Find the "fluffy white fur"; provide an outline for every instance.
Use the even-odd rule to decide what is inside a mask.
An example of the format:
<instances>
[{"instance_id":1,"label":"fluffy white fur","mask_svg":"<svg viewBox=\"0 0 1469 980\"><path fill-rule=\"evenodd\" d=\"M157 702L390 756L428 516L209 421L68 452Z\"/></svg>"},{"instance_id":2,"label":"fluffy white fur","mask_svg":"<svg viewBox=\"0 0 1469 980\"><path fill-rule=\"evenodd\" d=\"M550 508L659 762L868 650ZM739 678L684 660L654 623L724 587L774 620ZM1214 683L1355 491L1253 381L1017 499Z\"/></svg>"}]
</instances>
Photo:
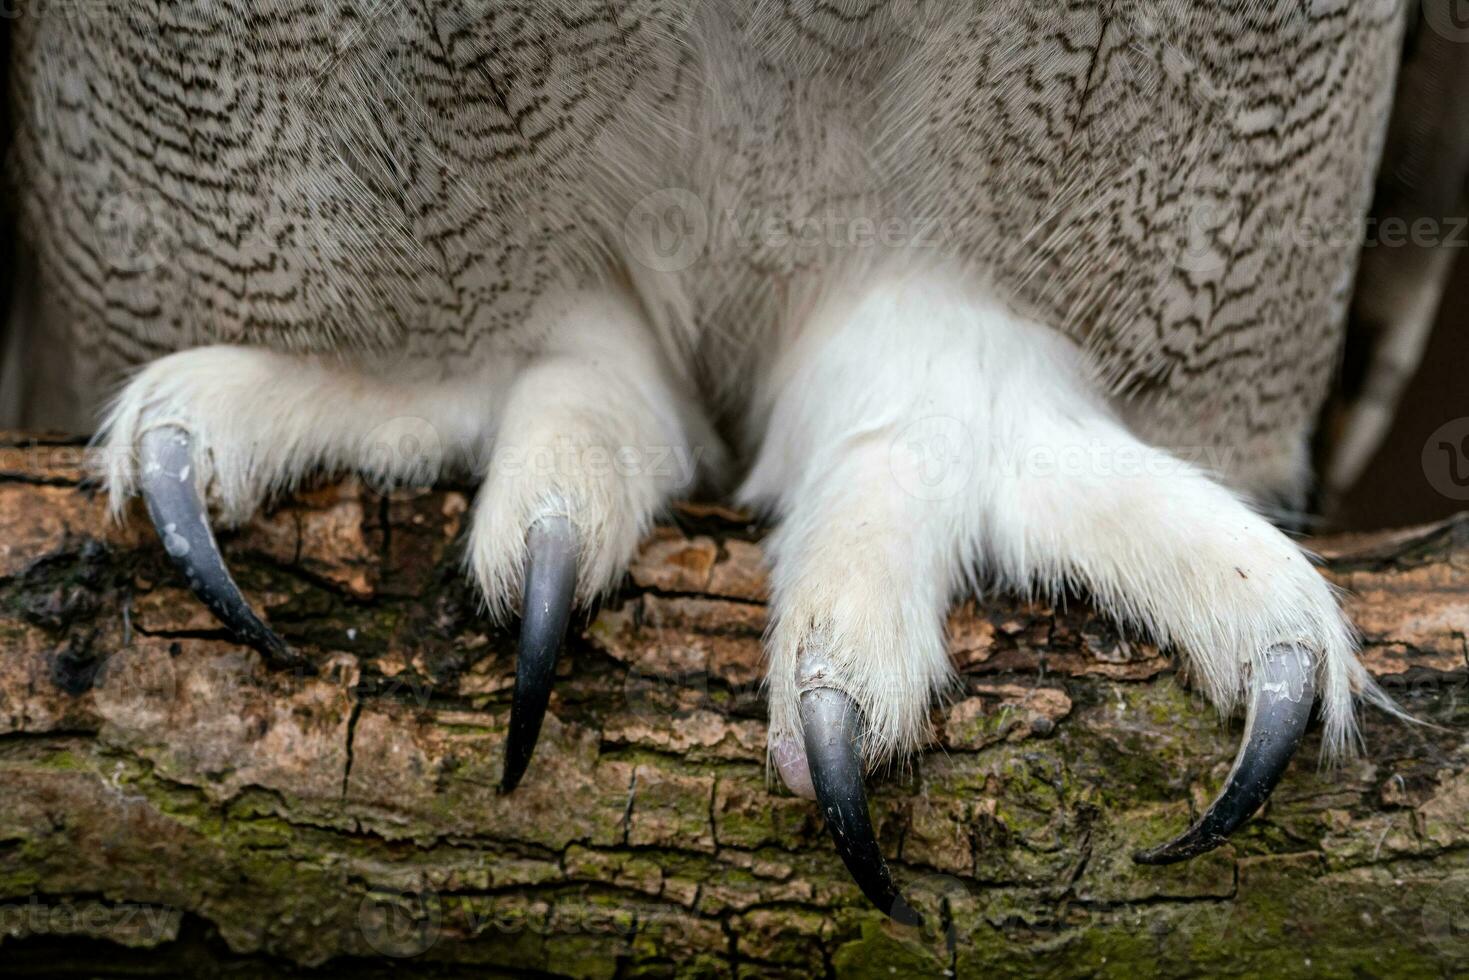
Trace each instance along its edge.
<instances>
[{"instance_id":1,"label":"fluffy white fur","mask_svg":"<svg viewBox=\"0 0 1469 980\"><path fill-rule=\"evenodd\" d=\"M1355 743L1353 692L1387 702L1355 658L1353 634L1328 586L1299 547L1198 469L1136 440L1108 409L1076 348L1053 331L1005 308L988 290L942 272L924 271L881 278L824 307L781 356L764 387L767 437L741 496L776 510L784 519L769 543L774 567L774 620L768 644L772 755L801 783L798 665L804 648L813 643L830 665L817 683L845 690L865 709L869 764L900 758L926 740L929 706L953 679L943 637L944 614L955 595L985 583L1052 596L1072 582L1088 588L1103 609L1185 653L1203 689L1221 710L1231 710L1247 690L1252 665L1277 643L1303 643L1319 657L1328 755L1341 755Z\"/></svg>"},{"instance_id":2,"label":"fluffy white fur","mask_svg":"<svg viewBox=\"0 0 1469 980\"><path fill-rule=\"evenodd\" d=\"M609 292L575 305L550 331L543 347L517 375L508 393L487 478L478 501L471 531L468 562L495 614L503 615L521 594L527 529L542 516L568 516L579 544L577 597L584 604L618 583L657 513L675 496L688 494L712 442L701 417L673 384L667 364L637 306L621 292Z\"/></svg>"},{"instance_id":3,"label":"fluffy white fur","mask_svg":"<svg viewBox=\"0 0 1469 980\"><path fill-rule=\"evenodd\" d=\"M99 466L115 514L138 489L138 442L149 429L176 425L191 434L196 483L224 524L241 523L272 496L319 472L355 472L382 486L430 483L448 473L468 473L486 478L475 509L466 558L492 612L501 617L519 605L527 528L539 517L562 513L570 518L579 542L578 596L584 603L617 583L657 512L673 495L689 493L701 462L714 463L707 431L687 399L681 396L635 304L624 292L608 288L543 302L535 350L503 349L486 362L452 375L427 365L398 362L348 362L234 346L203 347L161 358L137 374L114 401L101 428Z\"/></svg>"},{"instance_id":4,"label":"fluffy white fur","mask_svg":"<svg viewBox=\"0 0 1469 980\"><path fill-rule=\"evenodd\" d=\"M102 451L97 461L115 513L138 490L138 442L149 429L174 425L188 432L194 445L196 482L225 524L241 523L269 498L317 472L358 472L387 485L437 479L440 460L450 471L464 469L482 453L518 365L508 358L469 374L450 376L404 364L372 365L223 345L185 350L150 363L127 384L108 410L97 438Z\"/></svg>"}]
</instances>

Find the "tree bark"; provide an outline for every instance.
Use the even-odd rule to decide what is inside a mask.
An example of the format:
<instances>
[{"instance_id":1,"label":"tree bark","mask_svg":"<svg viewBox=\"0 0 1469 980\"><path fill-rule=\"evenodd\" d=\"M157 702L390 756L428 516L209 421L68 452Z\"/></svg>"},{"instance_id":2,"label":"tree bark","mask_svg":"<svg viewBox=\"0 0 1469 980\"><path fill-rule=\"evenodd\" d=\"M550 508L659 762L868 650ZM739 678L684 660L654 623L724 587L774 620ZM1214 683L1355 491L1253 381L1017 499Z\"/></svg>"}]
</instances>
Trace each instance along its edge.
<instances>
[{"instance_id":1,"label":"tree bark","mask_svg":"<svg viewBox=\"0 0 1469 980\"><path fill-rule=\"evenodd\" d=\"M649 540L620 595L576 622L532 768L518 792L497 793L513 668L513 634L488 623L460 569L459 538L472 499L464 487L380 495L350 481L296 495L221 543L246 594L315 670L283 673L229 642L175 574L138 508L120 525L81 487L83 450L72 442L0 437L0 958L11 975L111 969L142 975L227 969L239 976L327 964L367 975L416 969L437 976L531 970L564 975L780 973L1018 975L1450 975L1469 968L1469 755L1462 732L1469 651L1469 515L1434 527L1314 542L1364 636L1365 662L1425 727L1365 714L1366 758L1332 772L1317 769L1315 732L1266 809L1225 848L1181 867L1135 867L1129 855L1182 829L1222 783L1238 740L1239 720L1221 724L1165 653L1101 620L1080 597L1057 607L996 597L956 609L950 627L964 694L934 713L936 745L906 769L874 781L873 817L903 889L928 917L920 929L892 925L864 903L834 853L813 805L771 788L765 774L760 638L767 614L757 526L722 508L685 506Z\"/></svg>"}]
</instances>

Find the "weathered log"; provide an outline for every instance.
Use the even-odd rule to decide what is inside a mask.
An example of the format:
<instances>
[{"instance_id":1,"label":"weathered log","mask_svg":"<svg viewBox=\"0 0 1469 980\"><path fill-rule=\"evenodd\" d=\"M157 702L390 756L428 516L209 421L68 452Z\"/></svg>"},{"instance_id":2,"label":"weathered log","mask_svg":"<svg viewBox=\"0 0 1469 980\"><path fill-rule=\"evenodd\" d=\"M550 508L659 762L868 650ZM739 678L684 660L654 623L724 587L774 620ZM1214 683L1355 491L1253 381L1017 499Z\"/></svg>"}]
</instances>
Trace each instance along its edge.
<instances>
[{"instance_id":1,"label":"weathered log","mask_svg":"<svg viewBox=\"0 0 1469 980\"><path fill-rule=\"evenodd\" d=\"M927 916L923 928L898 927L866 906L835 855L812 805L772 788L766 779L759 643L766 616L758 527L719 508L685 506L648 542L621 595L576 624L530 775L513 795L497 792L513 668L513 635L488 624L460 570L458 540L471 497L463 488L378 495L350 481L297 495L222 542L242 587L315 672L280 673L228 641L179 580L140 514L117 526L81 487L80 446L11 436L0 444L0 954L8 975L106 967L144 975L221 969L268 972L294 964L454 974L526 969L566 975L956 972L968 975L1446 975L1469 968L1469 698L1469 516L1429 528L1315 542L1364 635L1366 663L1413 713L1443 728L1412 727L1369 712L1366 760L1320 772L1315 731L1269 806L1224 849L1181 867L1138 867L1130 854L1184 827L1223 780L1240 723L1221 724L1165 653L1099 619L1081 598L1054 607L994 597L954 612L951 644L966 686L958 702L935 711L936 747L873 786L874 819L901 886Z\"/></svg>"}]
</instances>

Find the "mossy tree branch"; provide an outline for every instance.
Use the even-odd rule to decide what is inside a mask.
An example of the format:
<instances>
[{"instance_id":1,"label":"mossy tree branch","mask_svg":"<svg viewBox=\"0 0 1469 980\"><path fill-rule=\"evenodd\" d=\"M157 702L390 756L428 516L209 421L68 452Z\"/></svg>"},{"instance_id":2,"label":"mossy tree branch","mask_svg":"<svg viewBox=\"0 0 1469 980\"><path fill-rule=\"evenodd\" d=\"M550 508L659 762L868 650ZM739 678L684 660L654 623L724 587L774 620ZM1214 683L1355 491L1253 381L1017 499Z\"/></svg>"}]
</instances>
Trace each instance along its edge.
<instances>
[{"instance_id":1,"label":"mossy tree branch","mask_svg":"<svg viewBox=\"0 0 1469 980\"><path fill-rule=\"evenodd\" d=\"M298 495L223 542L241 585L285 638L309 654L315 672L279 673L227 641L174 575L141 515L119 527L80 488L80 446L11 436L0 447L0 956L16 971L127 964L141 974L228 964L261 971L350 962L360 974L409 965L440 975L514 968L574 975L939 972L979 975L1199 973L1429 975L1469 968L1469 750L1463 736L1469 651L1469 517L1426 529L1317 542L1363 633L1368 665L1431 729L1367 717L1368 759L1336 772L1317 771L1315 734L1268 807L1228 848L1179 868L1136 868L1129 854L1182 828L1223 780L1239 725L1223 726L1162 653L1113 629L1079 599L1060 609L999 599L957 609L950 624L965 695L935 714L936 747L874 788L874 816L901 883L929 917L921 931L894 926L866 907L832 851L812 805L767 787L759 646L766 615L758 528L721 509L686 507L648 543L622 595L577 624L530 776L512 796L496 792L513 669L511 635L486 623L459 569L457 543L471 497L462 488L377 496L350 482Z\"/></svg>"}]
</instances>

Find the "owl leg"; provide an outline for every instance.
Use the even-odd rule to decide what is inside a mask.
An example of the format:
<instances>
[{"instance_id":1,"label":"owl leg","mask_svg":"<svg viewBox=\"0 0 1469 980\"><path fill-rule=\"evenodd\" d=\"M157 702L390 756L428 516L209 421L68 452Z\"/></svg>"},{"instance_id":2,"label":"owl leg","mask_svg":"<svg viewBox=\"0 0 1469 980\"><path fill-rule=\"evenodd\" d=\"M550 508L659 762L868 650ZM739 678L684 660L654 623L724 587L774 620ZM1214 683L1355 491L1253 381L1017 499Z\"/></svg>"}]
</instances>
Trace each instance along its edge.
<instances>
[{"instance_id":1,"label":"owl leg","mask_svg":"<svg viewBox=\"0 0 1469 980\"><path fill-rule=\"evenodd\" d=\"M642 538L669 500L692 489L701 455L712 443L692 406L678 391L668 367L634 302L619 295L608 295L567 315L517 377L507 394L490 465L476 503L468 546L468 565L495 613L504 613L519 605L523 613L520 651L502 784L507 792L520 782L534 749L549 696L557 656L573 602L587 605L619 584Z\"/></svg>"},{"instance_id":2,"label":"owl leg","mask_svg":"<svg viewBox=\"0 0 1469 980\"><path fill-rule=\"evenodd\" d=\"M1148 632L1186 655L1206 693L1226 711L1243 702L1250 708L1240 756L1219 799L1188 834L1138 860L1181 860L1216 846L1263 803L1297 747L1318 690L1322 697L1329 750L1346 751L1354 737L1353 693L1380 696L1353 654L1352 635L1328 586L1296 545L1199 470L1134 438L1108 409L1077 350L1054 331L1016 315L959 278L929 274L879 281L816 317L782 358L763 401L768 433L744 494L784 518L771 541L774 622L768 642L772 761L791 789L819 799L840 853L867 897L897 918L910 917L873 838L862 786L862 770L904 758L928 737L928 708L952 680L942 624L950 601L978 580L1055 594L1072 582L1088 588L1101 609Z\"/></svg>"}]
</instances>

